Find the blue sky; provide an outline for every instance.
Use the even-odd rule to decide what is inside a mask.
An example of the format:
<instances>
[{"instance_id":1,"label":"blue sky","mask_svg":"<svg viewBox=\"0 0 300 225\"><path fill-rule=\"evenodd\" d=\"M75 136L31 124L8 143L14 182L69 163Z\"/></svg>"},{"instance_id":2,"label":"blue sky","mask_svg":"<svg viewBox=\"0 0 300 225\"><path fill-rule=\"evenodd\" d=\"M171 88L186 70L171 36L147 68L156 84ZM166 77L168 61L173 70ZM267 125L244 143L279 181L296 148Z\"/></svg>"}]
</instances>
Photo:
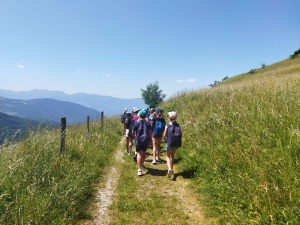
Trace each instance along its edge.
<instances>
[{"instance_id":1,"label":"blue sky","mask_svg":"<svg viewBox=\"0 0 300 225\"><path fill-rule=\"evenodd\" d=\"M170 97L179 91L203 88L226 77L246 72L254 68L260 68L262 63L271 64L286 58L300 47L300 0L253 0L249 1L235 0L117 0L51 0L46 1L34 0L0 0L0 88L16 91L38 89L57 90L71 94L80 92L124 98L141 97L141 88L145 88L147 84L158 81L161 89Z\"/></svg>"}]
</instances>

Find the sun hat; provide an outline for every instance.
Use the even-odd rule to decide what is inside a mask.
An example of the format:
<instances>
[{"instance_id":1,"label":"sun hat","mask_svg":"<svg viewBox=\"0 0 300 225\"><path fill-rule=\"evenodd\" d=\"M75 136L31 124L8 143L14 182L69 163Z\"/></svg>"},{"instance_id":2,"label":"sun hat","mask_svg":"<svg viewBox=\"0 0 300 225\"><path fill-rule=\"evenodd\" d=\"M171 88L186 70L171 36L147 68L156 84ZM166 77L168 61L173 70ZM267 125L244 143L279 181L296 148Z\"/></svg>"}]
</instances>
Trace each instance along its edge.
<instances>
[{"instance_id":1,"label":"sun hat","mask_svg":"<svg viewBox=\"0 0 300 225\"><path fill-rule=\"evenodd\" d=\"M137 108L136 107L133 111L134 113L138 113L140 110Z\"/></svg>"},{"instance_id":2,"label":"sun hat","mask_svg":"<svg viewBox=\"0 0 300 225\"><path fill-rule=\"evenodd\" d=\"M163 110L161 108L157 108L156 112L158 113L161 112L162 114Z\"/></svg>"},{"instance_id":3,"label":"sun hat","mask_svg":"<svg viewBox=\"0 0 300 225\"><path fill-rule=\"evenodd\" d=\"M139 116L143 117L146 116L146 111L143 109L139 111Z\"/></svg>"},{"instance_id":4,"label":"sun hat","mask_svg":"<svg viewBox=\"0 0 300 225\"><path fill-rule=\"evenodd\" d=\"M127 112L127 108L126 108L123 110Z\"/></svg>"},{"instance_id":5,"label":"sun hat","mask_svg":"<svg viewBox=\"0 0 300 225\"><path fill-rule=\"evenodd\" d=\"M173 120L175 120L177 117L177 113L173 111L172 112L168 112L169 118Z\"/></svg>"}]
</instances>

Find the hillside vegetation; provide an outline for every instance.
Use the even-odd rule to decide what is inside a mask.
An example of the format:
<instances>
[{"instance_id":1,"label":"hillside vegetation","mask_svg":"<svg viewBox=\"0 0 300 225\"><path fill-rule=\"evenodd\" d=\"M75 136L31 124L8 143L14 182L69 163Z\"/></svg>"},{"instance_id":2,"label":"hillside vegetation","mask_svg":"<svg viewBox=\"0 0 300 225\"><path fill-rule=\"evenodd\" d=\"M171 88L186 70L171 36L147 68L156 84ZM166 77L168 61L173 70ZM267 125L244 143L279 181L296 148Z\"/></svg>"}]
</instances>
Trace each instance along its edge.
<instances>
[{"instance_id":1,"label":"hillside vegetation","mask_svg":"<svg viewBox=\"0 0 300 225\"><path fill-rule=\"evenodd\" d=\"M201 196L201 200L207 210L207 215L218 217L221 224L300 224L300 178L300 132L299 127L300 117L299 113L300 105L300 57L295 57L266 67L258 70L253 74L244 74L230 78L210 89L181 93L160 106L166 110L176 110L179 114L179 121L184 132L183 145L179 152L185 170L195 171L194 188Z\"/></svg>"},{"instance_id":2,"label":"hillside vegetation","mask_svg":"<svg viewBox=\"0 0 300 225\"><path fill-rule=\"evenodd\" d=\"M6 143L0 147L0 224L71 224L81 218L85 218L89 216L86 211L89 198L92 194L101 174L111 155L111 153L119 143L121 132L119 118L106 118L103 126L100 121L95 121L90 124L90 134L88 138L85 124L68 126L66 136L66 146L64 154L60 155L60 129L41 129L36 132L32 131L28 131L22 142L15 144Z\"/></svg>"},{"instance_id":3,"label":"hillside vegetation","mask_svg":"<svg viewBox=\"0 0 300 225\"><path fill-rule=\"evenodd\" d=\"M23 136L27 129L34 129L38 127L40 123L39 122L34 120L24 119L17 117L11 116L0 112L0 145L2 144L4 140L12 141L13 140L18 140Z\"/></svg>"}]
</instances>

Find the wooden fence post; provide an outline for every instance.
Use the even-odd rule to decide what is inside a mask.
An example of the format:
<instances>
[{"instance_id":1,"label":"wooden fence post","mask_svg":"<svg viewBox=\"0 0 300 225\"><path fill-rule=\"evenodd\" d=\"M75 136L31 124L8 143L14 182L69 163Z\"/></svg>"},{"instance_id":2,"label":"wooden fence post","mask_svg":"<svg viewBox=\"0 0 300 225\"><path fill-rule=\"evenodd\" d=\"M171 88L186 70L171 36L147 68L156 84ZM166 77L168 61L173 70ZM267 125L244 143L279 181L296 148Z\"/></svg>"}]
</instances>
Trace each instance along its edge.
<instances>
[{"instance_id":1,"label":"wooden fence post","mask_svg":"<svg viewBox=\"0 0 300 225\"><path fill-rule=\"evenodd\" d=\"M65 144L66 130L66 117L61 117L61 135L60 150L60 154L62 154L65 148Z\"/></svg>"},{"instance_id":2,"label":"wooden fence post","mask_svg":"<svg viewBox=\"0 0 300 225\"><path fill-rule=\"evenodd\" d=\"M87 116L87 135L89 135L89 124L90 116Z\"/></svg>"},{"instance_id":3,"label":"wooden fence post","mask_svg":"<svg viewBox=\"0 0 300 225\"><path fill-rule=\"evenodd\" d=\"M101 124L103 127L104 119L104 113L105 112L101 111Z\"/></svg>"}]
</instances>

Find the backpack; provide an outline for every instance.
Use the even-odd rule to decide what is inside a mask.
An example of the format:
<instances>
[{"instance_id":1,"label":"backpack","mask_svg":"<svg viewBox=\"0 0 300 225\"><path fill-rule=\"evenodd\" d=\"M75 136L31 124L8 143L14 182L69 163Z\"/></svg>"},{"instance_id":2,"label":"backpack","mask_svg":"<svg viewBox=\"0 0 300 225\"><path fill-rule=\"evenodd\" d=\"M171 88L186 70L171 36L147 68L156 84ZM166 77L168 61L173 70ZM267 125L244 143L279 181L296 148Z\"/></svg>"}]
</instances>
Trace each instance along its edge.
<instances>
[{"instance_id":1,"label":"backpack","mask_svg":"<svg viewBox=\"0 0 300 225\"><path fill-rule=\"evenodd\" d=\"M169 147L181 147L182 142L181 133L181 129L179 125L180 124L174 125L167 124L168 129L167 138L167 143Z\"/></svg>"},{"instance_id":2,"label":"backpack","mask_svg":"<svg viewBox=\"0 0 300 225\"><path fill-rule=\"evenodd\" d=\"M148 147L150 139L149 135L148 134L148 130L146 125L146 121L140 121L139 124L140 122L136 135L136 142L137 146L142 147Z\"/></svg>"},{"instance_id":3,"label":"backpack","mask_svg":"<svg viewBox=\"0 0 300 225\"><path fill-rule=\"evenodd\" d=\"M131 117L127 117L124 122L126 124L126 128L132 130L133 130L134 125L134 121Z\"/></svg>"},{"instance_id":4,"label":"backpack","mask_svg":"<svg viewBox=\"0 0 300 225\"><path fill-rule=\"evenodd\" d=\"M153 132L154 136L161 136L164 130L163 118L156 118L155 121Z\"/></svg>"},{"instance_id":5,"label":"backpack","mask_svg":"<svg viewBox=\"0 0 300 225\"><path fill-rule=\"evenodd\" d=\"M123 113L121 116L121 123L124 123L126 118L126 113Z\"/></svg>"}]
</instances>

